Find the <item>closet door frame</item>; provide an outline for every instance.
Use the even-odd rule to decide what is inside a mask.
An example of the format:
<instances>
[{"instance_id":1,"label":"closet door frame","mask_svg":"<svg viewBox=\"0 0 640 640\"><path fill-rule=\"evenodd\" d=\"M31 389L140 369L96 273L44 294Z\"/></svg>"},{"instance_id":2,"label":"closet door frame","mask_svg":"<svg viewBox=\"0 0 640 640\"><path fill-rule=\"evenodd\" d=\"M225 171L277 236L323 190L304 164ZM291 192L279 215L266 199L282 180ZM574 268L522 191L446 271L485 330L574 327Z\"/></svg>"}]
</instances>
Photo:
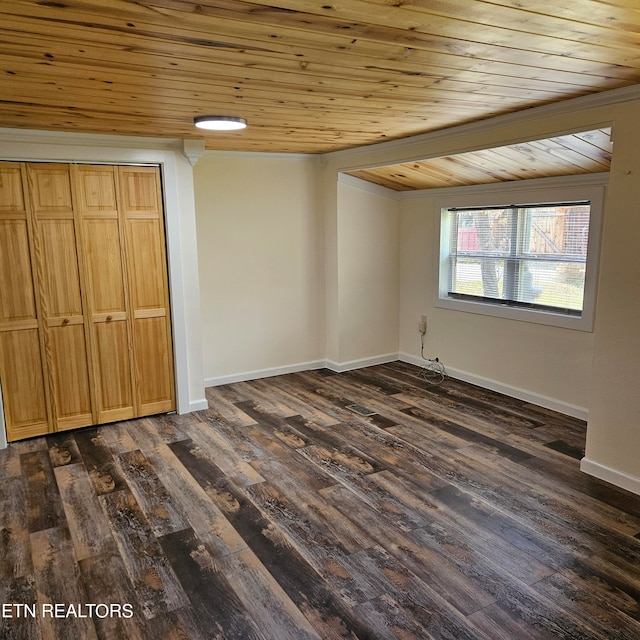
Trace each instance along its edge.
<instances>
[{"instance_id":1,"label":"closet door frame","mask_svg":"<svg viewBox=\"0 0 640 640\"><path fill-rule=\"evenodd\" d=\"M177 413L183 414L208 408L205 392L202 334L197 253L195 198L192 167L204 152L204 145L192 140L187 141L90 134L73 134L22 129L0 131L1 160L15 162L57 162L94 164L159 166L162 180L169 275L169 289L171 300L171 320L173 339L175 396Z\"/></svg>"},{"instance_id":2,"label":"closet door frame","mask_svg":"<svg viewBox=\"0 0 640 640\"><path fill-rule=\"evenodd\" d=\"M36 161L29 163L9 160L4 163L15 165L20 174L24 214L23 225L28 232L29 250L36 316L38 349L44 385L46 420L40 427L11 426L11 440L93 424L99 424L175 410L177 405L176 362L172 317L169 252L166 241L168 220L161 167L156 164L89 163ZM86 193L80 188L80 166L109 167L113 178L117 232L121 265L121 281L124 292L123 309L102 319L108 326L119 311L126 329L125 353L128 360L132 411L103 412L98 403L100 394L98 372L96 367L97 345L94 331L95 315L90 307L92 296L89 273L91 266L87 250L88 243L81 202ZM138 266L138 278L161 282L161 292L153 309L136 314L144 321L160 321L165 329L153 332L142 343L135 333L136 312L133 307L130 275L136 251L132 238L125 203L127 191L121 183L125 171L151 177L154 210L151 216L144 212L141 216L153 222L155 251L152 271L145 276L144 264ZM75 394L61 386L60 375L71 375L73 380L79 352L69 344L71 360L66 357L70 330L75 335L71 339L82 352L86 392L73 400ZM139 390L147 378L140 379L140 361L138 355L145 350L152 366L145 368L161 383L157 392L151 387L151 395L156 394L163 400L142 405ZM63 393L61 402L73 413L58 416L57 395ZM1 418L0 448L6 446L4 412ZM165 353L161 362L155 356L155 350ZM76 415L79 402L86 416ZM38 175L42 175L47 182L40 184ZM135 202L137 193L128 198ZM161 368L167 372L158 375Z\"/></svg>"}]
</instances>

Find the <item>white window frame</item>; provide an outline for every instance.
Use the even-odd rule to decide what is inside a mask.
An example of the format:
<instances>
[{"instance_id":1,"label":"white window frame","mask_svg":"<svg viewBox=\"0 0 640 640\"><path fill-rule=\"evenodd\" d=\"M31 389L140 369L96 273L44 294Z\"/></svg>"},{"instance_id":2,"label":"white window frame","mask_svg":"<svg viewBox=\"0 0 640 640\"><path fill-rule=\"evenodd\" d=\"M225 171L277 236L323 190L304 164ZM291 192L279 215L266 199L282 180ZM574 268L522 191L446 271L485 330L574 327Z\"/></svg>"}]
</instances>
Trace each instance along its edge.
<instances>
[{"instance_id":1,"label":"white window frame","mask_svg":"<svg viewBox=\"0 0 640 640\"><path fill-rule=\"evenodd\" d=\"M439 245L436 249L437 264L434 306L452 310L583 331L593 332L596 301L598 269L604 198L608 173L595 175L525 181L451 190L451 194L437 199L437 229L436 238ZM442 223L448 214L448 209L455 208L528 204L548 204L568 201L590 201L590 218L584 290L583 310L580 316L574 316L550 310L513 307L482 301L455 299L449 296L449 270L450 226Z\"/></svg>"}]
</instances>

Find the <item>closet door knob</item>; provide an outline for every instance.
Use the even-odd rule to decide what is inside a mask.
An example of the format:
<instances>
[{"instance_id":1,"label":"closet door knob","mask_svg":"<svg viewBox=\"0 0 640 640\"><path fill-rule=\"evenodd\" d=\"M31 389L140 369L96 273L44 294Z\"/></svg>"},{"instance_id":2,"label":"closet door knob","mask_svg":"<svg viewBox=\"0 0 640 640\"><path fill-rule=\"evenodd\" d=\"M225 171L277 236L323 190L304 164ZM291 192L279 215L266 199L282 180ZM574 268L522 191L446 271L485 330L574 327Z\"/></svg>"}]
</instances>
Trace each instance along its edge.
<instances>
[{"instance_id":1,"label":"closet door knob","mask_svg":"<svg viewBox=\"0 0 640 640\"><path fill-rule=\"evenodd\" d=\"M111 322L113 318L111 317L113 316L109 315L106 318L106 322Z\"/></svg>"},{"instance_id":2,"label":"closet door knob","mask_svg":"<svg viewBox=\"0 0 640 640\"><path fill-rule=\"evenodd\" d=\"M69 324L69 320L68 318L64 318L62 321L62 324L65 325Z\"/></svg>"}]
</instances>

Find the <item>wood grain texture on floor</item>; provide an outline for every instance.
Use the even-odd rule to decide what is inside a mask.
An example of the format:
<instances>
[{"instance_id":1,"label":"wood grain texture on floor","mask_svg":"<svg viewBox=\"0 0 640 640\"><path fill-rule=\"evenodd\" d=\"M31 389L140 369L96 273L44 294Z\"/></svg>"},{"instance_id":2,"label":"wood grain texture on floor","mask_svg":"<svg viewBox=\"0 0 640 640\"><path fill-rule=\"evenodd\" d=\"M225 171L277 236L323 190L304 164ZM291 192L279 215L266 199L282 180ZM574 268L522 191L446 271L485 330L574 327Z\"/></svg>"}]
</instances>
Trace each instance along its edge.
<instances>
[{"instance_id":1,"label":"wood grain texture on floor","mask_svg":"<svg viewBox=\"0 0 640 640\"><path fill-rule=\"evenodd\" d=\"M0 637L9 640L326 640L524 640L528 639L637 640L640 630L640 498L579 472L579 460L584 450L584 422L448 378L436 387L421 379L417 367L399 362L338 374L322 369L207 389L210 409L187 415L163 415L15 442L0 454Z\"/></svg>"}]
</instances>

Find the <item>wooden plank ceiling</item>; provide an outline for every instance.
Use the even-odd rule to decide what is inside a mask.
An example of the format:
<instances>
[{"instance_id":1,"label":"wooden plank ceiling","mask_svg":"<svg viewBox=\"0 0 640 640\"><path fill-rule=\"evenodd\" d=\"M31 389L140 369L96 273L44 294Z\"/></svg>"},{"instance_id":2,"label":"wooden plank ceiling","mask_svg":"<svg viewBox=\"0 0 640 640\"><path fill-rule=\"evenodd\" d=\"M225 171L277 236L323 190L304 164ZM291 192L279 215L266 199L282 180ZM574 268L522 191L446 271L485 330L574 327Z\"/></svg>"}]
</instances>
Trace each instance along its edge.
<instances>
[{"instance_id":1,"label":"wooden plank ceiling","mask_svg":"<svg viewBox=\"0 0 640 640\"><path fill-rule=\"evenodd\" d=\"M206 138L207 149L250 151L323 153L409 136L640 82L640 5L637 0L574 0L570 3L541 0L347 0L59 0L1 0L0 7L0 127L7 127L176 138ZM247 119L250 127L240 132L206 135L193 127L193 117L207 114L236 115Z\"/></svg>"},{"instance_id":2,"label":"wooden plank ceiling","mask_svg":"<svg viewBox=\"0 0 640 640\"><path fill-rule=\"evenodd\" d=\"M523 143L414 162L350 172L350 175L399 191L483 184L535 178L605 172L609 170L613 145L611 138L611 130L607 128Z\"/></svg>"}]
</instances>

